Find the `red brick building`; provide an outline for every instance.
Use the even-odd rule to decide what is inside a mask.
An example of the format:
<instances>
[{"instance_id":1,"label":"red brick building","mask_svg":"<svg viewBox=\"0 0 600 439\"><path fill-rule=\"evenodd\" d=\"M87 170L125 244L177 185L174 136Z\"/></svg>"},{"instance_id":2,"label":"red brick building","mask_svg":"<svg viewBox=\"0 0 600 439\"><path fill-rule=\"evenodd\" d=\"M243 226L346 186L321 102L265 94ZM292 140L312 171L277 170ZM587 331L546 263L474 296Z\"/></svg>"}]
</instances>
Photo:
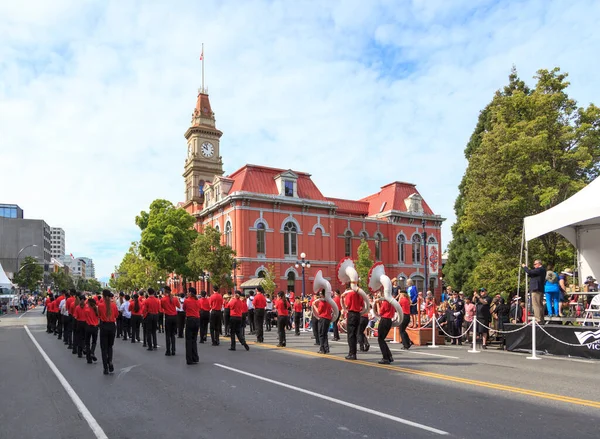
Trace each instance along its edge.
<instances>
[{"instance_id":1,"label":"red brick building","mask_svg":"<svg viewBox=\"0 0 600 439\"><path fill-rule=\"evenodd\" d=\"M188 144L188 153L184 172L186 201L180 204L198 219L198 230L209 224L223 232L223 241L236 251L235 282L237 286L249 279L262 276L270 265L274 265L279 289L301 292L301 270L294 267L303 252L312 265L305 273L307 294L311 290L314 274L321 269L334 288L339 287L335 271L337 263L345 256L357 257L357 250L362 238L368 242L374 260L384 262L389 277L413 278L421 291L424 285L425 244L427 247L429 288L440 292L439 272L440 262L441 224L444 219L434 213L418 192L413 183L393 182L385 185L376 193L360 200L337 199L325 196L308 173L290 169L279 169L249 164L224 177L223 164L220 154L220 139L223 133L216 128L215 120L207 94L200 92L192 118L192 124L185 134ZM427 233L427 244L422 240L423 224Z\"/></svg>"}]
</instances>

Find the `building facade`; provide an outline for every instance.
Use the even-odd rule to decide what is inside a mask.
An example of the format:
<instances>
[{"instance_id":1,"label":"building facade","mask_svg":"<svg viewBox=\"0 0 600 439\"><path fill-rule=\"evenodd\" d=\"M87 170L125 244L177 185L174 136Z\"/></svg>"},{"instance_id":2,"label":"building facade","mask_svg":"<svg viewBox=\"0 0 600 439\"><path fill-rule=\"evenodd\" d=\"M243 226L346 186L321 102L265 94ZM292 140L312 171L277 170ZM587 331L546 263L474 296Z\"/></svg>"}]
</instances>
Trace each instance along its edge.
<instances>
[{"instance_id":1,"label":"building facade","mask_svg":"<svg viewBox=\"0 0 600 439\"><path fill-rule=\"evenodd\" d=\"M78 278L87 278L87 265L85 259L89 258L75 258L71 255L64 255L56 259L58 259L65 267L68 267L68 271L71 276L76 280Z\"/></svg>"},{"instance_id":2,"label":"building facade","mask_svg":"<svg viewBox=\"0 0 600 439\"><path fill-rule=\"evenodd\" d=\"M85 266L85 277L88 278L95 278L95 266L93 261L91 258L83 257L79 257L78 259L84 262Z\"/></svg>"},{"instance_id":3,"label":"building facade","mask_svg":"<svg viewBox=\"0 0 600 439\"><path fill-rule=\"evenodd\" d=\"M180 205L197 218L196 228L200 231L209 224L223 233L223 243L231 246L236 252L236 268L233 278L237 286L249 279L263 276L270 267L274 269L279 289L301 292L302 270L295 267L301 253L305 253L312 266L305 270L306 294L311 291L313 277L319 269L335 288L340 288L335 270L338 263L345 255L357 259L357 249L363 239L368 243L373 260L383 262L390 277L397 277L402 284L409 278L414 280L421 291L426 287L440 294L441 286L438 278L440 260L441 226L444 219L434 213L419 193L414 184L403 182L394 182L384 185L376 193L359 200L338 199L323 195L309 173L288 169L279 169L249 164L224 177L222 158L219 156L221 132L217 130L207 93L199 93L190 128L185 133L188 144L188 155L184 164L185 201ZM425 283L425 264L427 264L427 287Z\"/></svg>"},{"instance_id":4,"label":"building facade","mask_svg":"<svg viewBox=\"0 0 600 439\"><path fill-rule=\"evenodd\" d=\"M51 254L52 258L58 258L65 255L65 249L66 245L65 238L65 233L63 229L58 227L51 227Z\"/></svg>"},{"instance_id":5,"label":"building facade","mask_svg":"<svg viewBox=\"0 0 600 439\"><path fill-rule=\"evenodd\" d=\"M12 204L0 204L0 217L9 218L18 218L23 219L23 211L18 205Z\"/></svg>"}]
</instances>

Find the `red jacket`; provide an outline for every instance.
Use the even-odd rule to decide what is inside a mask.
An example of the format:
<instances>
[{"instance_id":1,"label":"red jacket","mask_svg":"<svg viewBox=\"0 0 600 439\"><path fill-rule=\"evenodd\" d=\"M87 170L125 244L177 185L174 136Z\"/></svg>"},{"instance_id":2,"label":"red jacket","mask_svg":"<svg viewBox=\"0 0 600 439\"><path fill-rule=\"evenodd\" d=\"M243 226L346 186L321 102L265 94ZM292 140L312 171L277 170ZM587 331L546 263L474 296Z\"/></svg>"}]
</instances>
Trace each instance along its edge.
<instances>
[{"instance_id":1,"label":"red jacket","mask_svg":"<svg viewBox=\"0 0 600 439\"><path fill-rule=\"evenodd\" d=\"M261 293L257 293L259 294L256 294L253 301L253 305L255 309L265 309L267 304L265 296Z\"/></svg>"},{"instance_id":2,"label":"red jacket","mask_svg":"<svg viewBox=\"0 0 600 439\"><path fill-rule=\"evenodd\" d=\"M348 311L359 312L363 311L364 299L360 296L358 292L350 291L345 297L345 304Z\"/></svg>"},{"instance_id":3,"label":"red jacket","mask_svg":"<svg viewBox=\"0 0 600 439\"><path fill-rule=\"evenodd\" d=\"M76 320L80 322L85 322L85 307L77 306L74 311L73 315Z\"/></svg>"},{"instance_id":4,"label":"red jacket","mask_svg":"<svg viewBox=\"0 0 600 439\"><path fill-rule=\"evenodd\" d=\"M289 315L288 310L288 303L286 299L278 299L274 301L274 306L277 311L279 317L280 316L287 316Z\"/></svg>"},{"instance_id":5,"label":"red jacket","mask_svg":"<svg viewBox=\"0 0 600 439\"><path fill-rule=\"evenodd\" d=\"M223 306L223 296L218 293L214 293L210 296L209 301L211 310L216 311L221 311Z\"/></svg>"},{"instance_id":6,"label":"red jacket","mask_svg":"<svg viewBox=\"0 0 600 439\"><path fill-rule=\"evenodd\" d=\"M132 299L130 301L129 311L130 311L132 315L139 315L141 316L143 312L143 306L142 302L138 299L138 302L139 308L137 312L134 309L135 305L135 301L136 300Z\"/></svg>"},{"instance_id":7,"label":"red jacket","mask_svg":"<svg viewBox=\"0 0 600 439\"><path fill-rule=\"evenodd\" d=\"M173 296L171 296L165 295L161 300L161 306L165 315L173 316L177 316L177 312L176 308L179 304L179 299Z\"/></svg>"},{"instance_id":8,"label":"red jacket","mask_svg":"<svg viewBox=\"0 0 600 439\"><path fill-rule=\"evenodd\" d=\"M90 306L86 306L84 309L85 319L86 323L90 326L98 326L99 321L99 317L97 316L95 312Z\"/></svg>"},{"instance_id":9,"label":"red jacket","mask_svg":"<svg viewBox=\"0 0 600 439\"><path fill-rule=\"evenodd\" d=\"M331 320L332 316L332 307L327 301L323 300L316 301L317 315L319 318Z\"/></svg>"},{"instance_id":10,"label":"red jacket","mask_svg":"<svg viewBox=\"0 0 600 439\"><path fill-rule=\"evenodd\" d=\"M394 308L389 302L385 301L380 301L379 313L382 318L393 319L395 315L395 310Z\"/></svg>"},{"instance_id":11,"label":"red jacket","mask_svg":"<svg viewBox=\"0 0 600 439\"><path fill-rule=\"evenodd\" d=\"M244 300L239 299L235 298L232 298L229 302L230 316L233 317L242 317L243 311Z\"/></svg>"},{"instance_id":12,"label":"red jacket","mask_svg":"<svg viewBox=\"0 0 600 439\"><path fill-rule=\"evenodd\" d=\"M186 298L183 304L183 308L186 314L186 317L192 317L199 318L200 307L199 302L196 298Z\"/></svg>"},{"instance_id":13,"label":"red jacket","mask_svg":"<svg viewBox=\"0 0 600 439\"><path fill-rule=\"evenodd\" d=\"M106 306L106 302L103 302L98 305L98 311L99 317L102 322L107 322L112 323L116 322L118 315L118 309L115 303L111 301L110 306L111 314L109 317L107 314L108 307Z\"/></svg>"},{"instance_id":14,"label":"red jacket","mask_svg":"<svg viewBox=\"0 0 600 439\"><path fill-rule=\"evenodd\" d=\"M145 300L144 304L146 308L146 312L149 314L158 314L160 311L160 303L158 299L155 296L151 295Z\"/></svg>"}]
</instances>

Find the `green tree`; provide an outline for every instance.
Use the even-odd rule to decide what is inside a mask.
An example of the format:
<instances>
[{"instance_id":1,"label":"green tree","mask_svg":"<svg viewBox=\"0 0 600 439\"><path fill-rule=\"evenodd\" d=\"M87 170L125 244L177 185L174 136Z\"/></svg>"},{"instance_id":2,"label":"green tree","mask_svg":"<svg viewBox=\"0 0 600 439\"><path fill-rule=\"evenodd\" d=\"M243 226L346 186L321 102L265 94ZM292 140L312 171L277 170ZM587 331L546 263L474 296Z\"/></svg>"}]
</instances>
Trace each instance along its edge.
<instances>
[{"instance_id":1,"label":"green tree","mask_svg":"<svg viewBox=\"0 0 600 439\"><path fill-rule=\"evenodd\" d=\"M18 273L14 277L13 281L21 287L25 288L31 291L35 290L39 282L43 280L43 268L34 257L27 256L22 260Z\"/></svg>"},{"instance_id":2,"label":"green tree","mask_svg":"<svg viewBox=\"0 0 600 439\"><path fill-rule=\"evenodd\" d=\"M136 218L136 223L142 231L139 245L140 253L144 258L156 264L159 269L172 273L173 272L185 278L191 275L187 262L192 245L198 234L194 228L195 218L181 208L177 208L167 200L157 199L151 203L149 212L142 211Z\"/></svg>"},{"instance_id":3,"label":"green tree","mask_svg":"<svg viewBox=\"0 0 600 439\"><path fill-rule=\"evenodd\" d=\"M76 287L72 278L72 277L67 274L63 268L59 268L58 272L52 272L50 275L56 289L60 290L68 290Z\"/></svg>"},{"instance_id":4,"label":"green tree","mask_svg":"<svg viewBox=\"0 0 600 439\"><path fill-rule=\"evenodd\" d=\"M115 267L115 276L108 282L111 287L120 291L132 291L157 285L159 280L166 280L168 272L159 268L156 263L143 258L140 252L139 242L132 242L128 251L124 256L119 266Z\"/></svg>"},{"instance_id":5,"label":"green tree","mask_svg":"<svg viewBox=\"0 0 600 439\"><path fill-rule=\"evenodd\" d=\"M231 277L235 253L229 246L221 244L221 233L216 229L211 226L207 226L202 233L197 234L196 238L192 245L188 260L188 268L194 275L198 275L202 272L206 272L210 273L212 284L218 287L232 287L233 283Z\"/></svg>"},{"instance_id":6,"label":"green tree","mask_svg":"<svg viewBox=\"0 0 600 439\"><path fill-rule=\"evenodd\" d=\"M358 273L359 277L359 285L364 291L368 293L368 274L374 263L371 256L371 251L365 239L361 239L361 243L358 247L357 252L356 269Z\"/></svg>"},{"instance_id":7,"label":"green tree","mask_svg":"<svg viewBox=\"0 0 600 439\"><path fill-rule=\"evenodd\" d=\"M273 295L277 287L276 280L275 268L274 264L269 264L267 268L266 274L261 284L266 294Z\"/></svg>"}]
</instances>

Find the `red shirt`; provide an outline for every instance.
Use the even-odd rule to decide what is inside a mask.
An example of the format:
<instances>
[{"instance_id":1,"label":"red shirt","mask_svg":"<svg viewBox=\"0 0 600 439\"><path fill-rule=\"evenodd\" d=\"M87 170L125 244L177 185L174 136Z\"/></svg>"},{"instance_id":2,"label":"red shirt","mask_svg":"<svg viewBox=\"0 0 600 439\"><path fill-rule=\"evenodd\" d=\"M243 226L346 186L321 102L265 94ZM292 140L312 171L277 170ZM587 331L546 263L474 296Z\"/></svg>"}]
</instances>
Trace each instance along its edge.
<instances>
[{"instance_id":1,"label":"red shirt","mask_svg":"<svg viewBox=\"0 0 600 439\"><path fill-rule=\"evenodd\" d=\"M243 311L243 306L245 302L244 300L241 300L234 297L229 301L228 305L230 309L230 316L233 317L242 317Z\"/></svg>"},{"instance_id":2,"label":"red shirt","mask_svg":"<svg viewBox=\"0 0 600 439\"><path fill-rule=\"evenodd\" d=\"M111 315L109 317L107 314L107 309L106 302L103 302L98 305L98 311L99 317L102 322L107 322L112 323L116 322L118 315L118 309L115 303L111 301L110 304Z\"/></svg>"},{"instance_id":3,"label":"red shirt","mask_svg":"<svg viewBox=\"0 0 600 439\"><path fill-rule=\"evenodd\" d=\"M334 295L333 299L337 306L338 306L338 310L342 310L341 300L341 296L336 294L337 295Z\"/></svg>"},{"instance_id":4,"label":"red shirt","mask_svg":"<svg viewBox=\"0 0 600 439\"><path fill-rule=\"evenodd\" d=\"M358 292L351 291L344 297L346 308L349 310L347 311L360 312L363 310L364 301Z\"/></svg>"},{"instance_id":5,"label":"red shirt","mask_svg":"<svg viewBox=\"0 0 600 439\"><path fill-rule=\"evenodd\" d=\"M302 302L298 301L299 302L294 303L294 311L298 313L302 312Z\"/></svg>"},{"instance_id":6,"label":"red shirt","mask_svg":"<svg viewBox=\"0 0 600 439\"><path fill-rule=\"evenodd\" d=\"M223 306L223 296L220 294L215 292L210 296L209 301L210 306L211 310L216 311L221 311Z\"/></svg>"},{"instance_id":7,"label":"red shirt","mask_svg":"<svg viewBox=\"0 0 600 439\"><path fill-rule=\"evenodd\" d=\"M160 303L158 299L155 296L151 295L144 302L145 308L147 313L150 314L158 314L160 310Z\"/></svg>"},{"instance_id":8,"label":"red shirt","mask_svg":"<svg viewBox=\"0 0 600 439\"><path fill-rule=\"evenodd\" d=\"M332 307L327 301L323 300L316 301L317 315L320 318L331 320L332 316Z\"/></svg>"},{"instance_id":9,"label":"red shirt","mask_svg":"<svg viewBox=\"0 0 600 439\"><path fill-rule=\"evenodd\" d=\"M295 301L295 294L294 292L290 292L289 297L289 301L290 303L294 303Z\"/></svg>"},{"instance_id":10,"label":"red shirt","mask_svg":"<svg viewBox=\"0 0 600 439\"><path fill-rule=\"evenodd\" d=\"M289 315L288 312L288 304L287 300L283 299L276 299L274 302L274 306L277 311L279 317L280 316L285 316Z\"/></svg>"},{"instance_id":11,"label":"red shirt","mask_svg":"<svg viewBox=\"0 0 600 439\"><path fill-rule=\"evenodd\" d=\"M183 304L183 308L186 314L186 317L192 317L199 318L200 306L199 302L197 298L186 298Z\"/></svg>"},{"instance_id":12,"label":"red shirt","mask_svg":"<svg viewBox=\"0 0 600 439\"><path fill-rule=\"evenodd\" d=\"M209 298L204 297L199 299L198 299L201 311L210 311L211 308Z\"/></svg>"},{"instance_id":13,"label":"red shirt","mask_svg":"<svg viewBox=\"0 0 600 439\"><path fill-rule=\"evenodd\" d=\"M76 320L81 322L85 322L85 307L77 306L74 311L73 315Z\"/></svg>"},{"instance_id":14,"label":"red shirt","mask_svg":"<svg viewBox=\"0 0 600 439\"><path fill-rule=\"evenodd\" d=\"M179 304L179 300L175 297L166 295L160 301L162 309L165 315L173 316L177 316L177 312L176 308Z\"/></svg>"},{"instance_id":15,"label":"red shirt","mask_svg":"<svg viewBox=\"0 0 600 439\"><path fill-rule=\"evenodd\" d=\"M66 302L66 307L69 313L72 317L75 310L75 297L69 297Z\"/></svg>"},{"instance_id":16,"label":"red shirt","mask_svg":"<svg viewBox=\"0 0 600 439\"><path fill-rule=\"evenodd\" d=\"M99 319L94 310L89 306L84 307L85 321L88 325L93 326L97 326L99 322Z\"/></svg>"},{"instance_id":17,"label":"red shirt","mask_svg":"<svg viewBox=\"0 0 600 439\"><path fill-rule=\"evenodd\" d=\"M406 297L401 297L399 301L399 303L403 312L405 315L409 315L410 313L410 299L409 299Z\"/></svg>"},{"instance_id":18,"label":"red shirt","mask_svg":"<svg viewBox=\"0 0 600 439\"><path fill-rule=\"evenodd\" d=\"M52 301L48 296L45 301L45 304L48 312L52 312L51 303L52 305Z\"/></svg>"},{"instance_id":19,"label":"red shirt","mask_svg":"<svg viewBox=\"0 0 600 439\"><path fill-rule=\"evenodd\" d=\"M59 297L54 300L53 305L56 313L60 311L59 307L62 300L66 298L65 297L64 295L60 295Z\"/></svg>"},{"instance_id":20,"label":"red shirt","mask_svg":"<svg viewBox=\"0 0 600 439\"><path fill-rule=\"evenodd\" d=\"M248 313L247 299L245 298L244 298L240 299L240 300L242 308L242 312L244 313Z\"/></svg>"},{"instance_id":21,"label":"red shirt","mask_svg":"<svg viewBox=\"0 0 600 439\"><path fill-rule=\"evenodd\" d=\"M130 311L132 315L142 315L142 309L143 307L141 302L138 298L138 302L139 308L137 312L134 309L135 305L135 301L136 300L132 299L130 301L129 311Z\"/></svg>"},{"instance_id":22,"label":"red shirt","mask_svg":"<svg viewBox=\"0 0 600 439\"><path fill-rule=\"evenodd\" d=\"M389 302L385 301L380 301L379 304L380 304L379 309L379 313L382 318L392 319L395 315L395 310L394 308Z\"/></svg>"},{"instance_id":23,"label":"red shirt","mask_svg":"<svg viewBox=\"0 0 600 439\"><path fill-rule=\"evenodd\" d=\"M261 293L257 293L254 298L253 303L255 309L265 309L267 304L265 296Z\"/></svg>"}]
</instances>

